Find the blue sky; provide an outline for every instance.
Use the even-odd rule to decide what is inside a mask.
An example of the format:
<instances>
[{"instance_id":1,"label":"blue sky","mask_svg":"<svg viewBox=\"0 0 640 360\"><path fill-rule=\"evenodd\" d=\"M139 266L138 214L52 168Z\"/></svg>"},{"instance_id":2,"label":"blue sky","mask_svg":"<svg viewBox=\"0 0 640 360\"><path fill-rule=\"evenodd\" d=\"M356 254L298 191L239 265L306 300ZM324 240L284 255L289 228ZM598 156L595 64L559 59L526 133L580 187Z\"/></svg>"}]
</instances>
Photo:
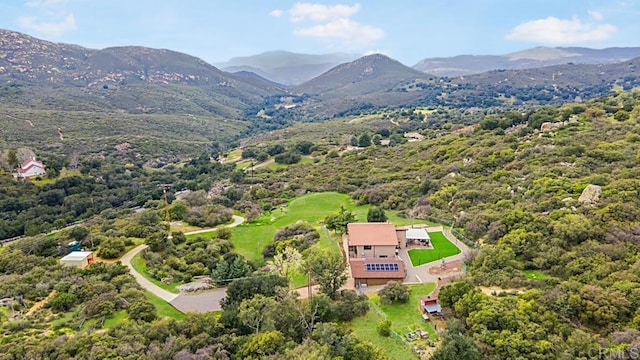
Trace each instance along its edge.
<instances>
[{"instance_id":1,"label":"blue sky","mask_svg":"<svg viewBox=\"0 0 640 360\"><path fill-rule=\"evenodd\" d=\"M222 62L236 56L246 56L274 50L316 54L334 52L365 54L377 52L386 54L410 66L424 58L468 54L503 54L537 46L582 46L596 48L619 46L640 46L640 0L446 0L332 1L182 0L0 0L0 28L23 32L36 37L52 41L70 43L92 48L127 45L136 45L175 50L199 57L210 63Z\"/></svg>"}]
</instances>

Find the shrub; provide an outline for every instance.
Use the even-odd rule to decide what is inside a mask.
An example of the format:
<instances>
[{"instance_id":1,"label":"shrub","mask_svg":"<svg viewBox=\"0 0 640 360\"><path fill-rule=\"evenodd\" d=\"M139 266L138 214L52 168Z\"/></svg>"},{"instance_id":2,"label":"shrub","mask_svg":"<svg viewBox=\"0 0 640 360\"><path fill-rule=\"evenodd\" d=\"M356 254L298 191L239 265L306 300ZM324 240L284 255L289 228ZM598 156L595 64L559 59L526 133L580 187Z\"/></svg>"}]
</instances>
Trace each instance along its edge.
<instances>
[{"instance_id":1,"label":"shrub","mask_svg":"<svg viewBox=\"0 0 640 360\"><path fill-rule=\"evenodd\" d=\"M70 310L74 306L78 299L75 294L69 293L63 292L65 293L60 293L53 298L49 303L49 305L54 312L62 312Z\"/></svg>"},{"instance_id":2,"label":"shrub","mask_svg":"<svg viewBox=\"0 0 640 360\"><path fill-rule=\"evenodd\" d=\"M389 320L385 320L378 323L377 327L377 331L379 335L386 337L389 337L391 334L391 323Z\"/></svg>"},{"instance_id":3,"label":"shrub","mask_svg":"<svg viewBox=\"0 0 640 360\"><path fill-rule=\"evenodd\" d=\"M120 238L115 238L113 239L109 239L101 243L100 248L98 254L101 258L110 259L118 258L119 256L123 254L126 248L124 240Z\"/></svg>"}]
</instances>

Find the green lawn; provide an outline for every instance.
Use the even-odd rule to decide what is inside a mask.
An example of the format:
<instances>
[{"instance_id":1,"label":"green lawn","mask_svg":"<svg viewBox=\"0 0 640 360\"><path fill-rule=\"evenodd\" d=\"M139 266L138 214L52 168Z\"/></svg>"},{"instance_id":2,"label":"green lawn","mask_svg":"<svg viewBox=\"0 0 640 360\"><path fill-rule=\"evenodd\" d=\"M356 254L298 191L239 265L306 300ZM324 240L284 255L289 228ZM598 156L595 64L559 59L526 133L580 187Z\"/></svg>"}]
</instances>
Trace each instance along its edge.
<instances>
[{"instance_id":1,"label":"green lawn","mask_svg":"<svg viewBox=\"0 0 640 360\"><path fill-rule=\"evenodd\" d=\"M235 149L229 152L226 159L226 162L231 162L238 161L241 159L242 149L238 148L239 149Z\"/></svg>"},{"instance_id":2,"label":"green lawn","mask_svg":"<svg viewBox=\"0 0 640 360\"><path fill-rule=\"evenodd\" d=\"M366 222L367 213L372 205L363 205L357 206L348 195L335 192L321 192L308 194L294 199L286 206L280 207L272 212L264 215L252 223L246 223L232 229L232 235L231 240L235 247L235 251L259 265L263 265L262 248L273 241L273 237L278 229L302 220L306 221L319 229L322 222L326 216L336 213L342 205L348 210L353 211L356 216L358 222ZM435 225L425 221L399 217L395 211L386 211L389 221L399 226L410 225L414 223L427 223ZM201 235L206 237L206 233ZM321 239L326 237L321 235Z\"/></svg>"},{"instance_id":3,"label":"green lawn","mask_svg":"<svg viewBox=\"0 0 640 360\"><path fill-rule=\"evenodd\" d=\"M128 321L128 315L126 311L127 310L121 310L116 312L110 317L105 319L105 321L103 325L103 328L107 329L123 322Z\"/></svg>"},{"instance_id":4,"label":"green lawn","mask_svg":"<svg viewBox=\"0 0 640 360\"><path fill-rule=\"evenodd\" d=\"M377 294L371 297L372 302L380 307L380 308L386 315L388 320L392 322L391 329L400 335L405 336L408 332L420 329L427 331L433 341L437 338L436 333L431 324L424 321L419 308L421 298L431 293L436 287L436 283L424 283L408 285L410 292L410 298L408 302L403 304L396 303L388 305L379 304L379 298Z\"/></svg>"},{"instance_id":5,"label":"green lawn","mask_svg":"<svg viewBox=\"0 0 640 360\"><path fill-rule=\"evenodd\" d=\"M236 169L241 170L243 170L251 166L252 162L251 160L243 160L236 163Z\"/></svg>"},{"instance_id":6,"label":"green lawn","mask_svg":"<svg viewBox=\"0 0 640 360\"><path fill-rule=\"evenodd\" d=\"M184 319L185 314L181 312L165 301L159 298L147 291L144 292L148 300L153 304L156 309L158 318L170 317L175 319L180 320Z\"/></svg>"},{"instance_id":7,"label":"green lawn","mask_svg":"<svg viewBox=\"0 0 640 360\"><path fill-rule=\"evenodd\" d=\"M429 234L434 249L412 249L407 252L411 260L413 266L417 266L431 262L454 255L458 254L462 251L446 238L442 232L434 232Z\"/></svg>"},{"instance_id":8,"label":"green lawn","mask_svg":"<svg viewBox=\"0 0 640 360\"><path fill-rule=\"evenodd\" d=\"M550 276L541 272L540 270L524 270L525 275L528 279L539 280L544 280L550 278Z\"/></svg>"},{"instance_id":9,"label":"green lawn","mask_svg":"<svg viewBox=\"0 0 640 360\"><path fill-rule=\"evenodd\" d=\"M31 182L35 185L38 186L42 186L55 183L57 180L62 179L67 177L78 176L83 176L79 170L72 170L62 169L60 172L59 176L55 178L50 178L46 176L42 176L40 181L35 179L35 178L28 180Z\"/></svg>"},{"instance_id":10,"label":"green lawn","mask_svg":"<svg viewBox=\"0 0 640 360\"><path fill-rule=\"evenodd\" d=\"M144 259L141 252L134 256L131 262L132 265L135 270L142 275L147 279L156 285L163 289L173 293L178 293L177 286L182 284L178 282L174 282L170 284L166 284L152 277L149 273Z\"/></svg>"},{"instance_id":11,"label":"green lawn","mask_svg":"<svg viewBox=\"0 0 640 360\"><path fill-rule=\"evenodd\" d=\"M356 318L348 323L349 327L357 337L372 344L383 351L387 358L394 360L417 359L417 357L412 351L410 347L391 337L384 337L378 334L376 327L379 322L383 321L383 317L371 308L365 316Z\"/></svg>"},{"instance_id":12,"label":"green lawn","mask_svg":"<svg viewBox=\"0 0 640 360\"><path fill-rule=\"evenodd\" d=\"M407 333L414 330L421 329L428 332L431 340L435 340L437 336L435 331L430 323L426 323L421 317L421 313L418 306L421 298L431 293L435 288L435 283L418 284L408 285L411 293L408 303L402 304L380 305L378 294L369 294L373 306L365 316L355 319L347 324L358 337L367 341L371 342L382 350L391 359L413 359L417 358L408 344L426 348L427 340L417 340L413 342L402 342L398 339L390 337L383 337L378 334L376 328L377 324L383 320L383 316L376 311L375 306L379 307L385 315L387 320L391 321L391 329L404 339Z\"/></svg>"}]
</instances>

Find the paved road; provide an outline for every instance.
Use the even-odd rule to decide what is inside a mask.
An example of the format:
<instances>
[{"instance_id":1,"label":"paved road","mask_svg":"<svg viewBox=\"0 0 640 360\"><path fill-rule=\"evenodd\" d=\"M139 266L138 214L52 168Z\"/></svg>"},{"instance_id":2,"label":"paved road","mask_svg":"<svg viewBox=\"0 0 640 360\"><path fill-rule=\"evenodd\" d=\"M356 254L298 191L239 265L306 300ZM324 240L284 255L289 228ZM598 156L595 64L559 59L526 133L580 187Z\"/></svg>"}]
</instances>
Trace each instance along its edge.
<instances>
[{"instance_id":1,"label":"paved road","mask_svg":"<svg viewBox=\"0 0 640 360\"><path fill-rule=\"evenodd\" d=\"M232 224L222 225L222 227L227 227L229 228L237 226L241 224L245 221L245 218L235 215L233 215L233 220ZM218 227L214 228L210 228L193 231L184 233L184 235L188 235L204 233L215 231Z\"/></svg>"},{"instance_id":2,"label":"paved road","mask_svg":"<svg viewBox=\"0 0 640 360\"><path fill-rule=\"evenodd\" d=\"M146 244L143 244L138 246L131 250L123 256L120 260L122 264L128 267L132 276L133 276L141 287L167 302L170 302L176 298L179 295L168 291L161 288L145 278L142 274L138 273L133 267L131 263L133 257L148 247Z\"/></svg>"},{"instance_id":3,"label":"paved road","mask_svg":"<svg viewBox=\"0 0 640 360\"><path fill-rule=\"evenodd\" d=\"M201 292L194 294L180 294L172 293L159 287L147 279L133 268L131 261L135 255L136 255L148 247L144 244L136 247L124 255L120 260L122 264L128 267L132 276L133 276L141 287L169 303L182 312L202 312L217 311L221 310L220 301L226 295L226 288L219 288ZM246 220L242 217L234 215L232 224L222 225L219 227L234 227L239 225ZM202 233L214 231L218 228L210 228L187 233L185 235Z\"/></svg>"}]
</instances>

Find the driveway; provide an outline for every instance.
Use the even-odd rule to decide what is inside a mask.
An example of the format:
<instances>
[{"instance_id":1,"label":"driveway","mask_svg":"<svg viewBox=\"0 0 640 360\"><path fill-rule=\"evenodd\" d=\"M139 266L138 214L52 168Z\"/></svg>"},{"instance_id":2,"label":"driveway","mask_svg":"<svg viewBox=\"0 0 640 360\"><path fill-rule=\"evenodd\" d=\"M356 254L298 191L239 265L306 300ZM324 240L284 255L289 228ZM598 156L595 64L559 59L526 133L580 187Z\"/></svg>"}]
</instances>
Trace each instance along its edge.
<instances>
[{"instance_id":1,"label":"driveway","mask_svg":"<svg viewBox=\"0 0 640 360\"><path fill-rule=\"evenodd\" d=\"M403 260L407 274L404 283L408 284L415 283L432 282L437 283L440 276L431 274L429 270L433 268L440 268L442 264L441 260L436 261L414 267L408 255L408 249L404 248L399 251L399 257ZM451 232L450 230L442 227L427 228L428 232L442 231L446 238L458 247L461 251L461 253L445 258L444 259L445 263L451 263L457 261L464 261L467 255L471 250L462 242L457 239ZM465 273L461 271L460 272L447 274L447 277L461 276Z\"/></svg>"},{"instance_id":2,"label":"driveway","mask_svg":"<svg viewBox=\"0 0 640 360\"><path fill-rule=\"evenodd\" d=\"M131 274L140 286L151 293L169 303L183 313L190 312L205 312L222 310L220 304L220 300L226 296L226 288L218 288L211 290L204 291L193 294L180 294L172 293L159 287L147 279L133 268L131 261L133 257L148 247L146 244L142 244L129 251L120 260L122 264L128 267ZM242 217L234 215L233 218L234 221L230 224L218 226L221 227L234 227L239 225L246 220ZM187 233L184 235L196 234L214 231L218 228L205 229Z\"/></svg>"}]
</instances>

